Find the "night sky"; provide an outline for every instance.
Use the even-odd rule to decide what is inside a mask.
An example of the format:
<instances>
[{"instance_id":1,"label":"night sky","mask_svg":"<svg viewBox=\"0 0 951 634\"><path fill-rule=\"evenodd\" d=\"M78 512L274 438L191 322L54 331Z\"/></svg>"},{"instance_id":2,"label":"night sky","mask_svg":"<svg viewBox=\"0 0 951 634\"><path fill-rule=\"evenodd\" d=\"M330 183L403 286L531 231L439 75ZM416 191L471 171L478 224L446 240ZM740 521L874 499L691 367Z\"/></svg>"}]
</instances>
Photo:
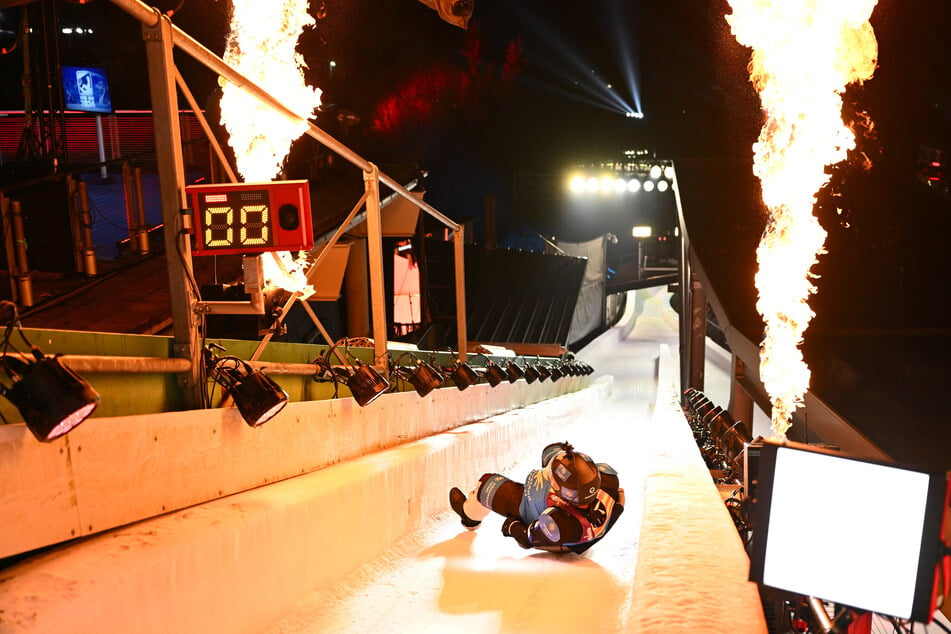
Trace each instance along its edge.
<instances>
[{"instance_id":1,"label":"night sky","mask_svg":"<svg viewBox=\"0 0 951 634\"><path fill-rule=\"evenodd\" d=\"M450 25L417 0L312 0L312 11L323 15L300 42L311 82L325 90L319 124L378 164L411 162L430 172L428 200L455 218L479 218L485 193L498 197L501 228L512 232L555 231L561 226L554 204L547 219L519 209L513 187L524 174L554 174L579 161L617 159L624 149L641 148L677 162L689 232L737 325L755 341L761 326L753 308L754 250L766 220L751 171L752 146L761 124L758 100L745 75L749 52L735 43L722 16L730 11L726 0L673 0L641 2L630 0L477 0L468 31ZM872 81L846 91L844 117L859 123L866 112L873 125L858 125L860 150L873 161L868 171L854 162L834 168L832 182L820 193L817 214L829 234L817 271L816 318L807 334L806 351L818 386L830 400L845 393L864 395L860 404L842 402L858 418L900 414L910 401L935 401L923 391L947 387L948 318L935 308L949 276L946 241L951 225L951 197L921 182L920 168L951 147L951 4L946 0L880 0L871 18L879 43L879 66ZM61 21L96 27L97 38L61 42L61 62L106 67L116 109L149 107L139 27L107 0L96 0L84 6L61 4ZM222 52L229 8L225 0L164 0L156 5L165 11L177 7L174 22L218 53ZM640 121L586 102L581 85L595 78L612 85L623 102L636 102L625 80L632 71L645 117ZM0 108L21 109L18 53L0 56ZM215 81L211 74L180 55L179 66L200 103L212 103ZM951 454L951 437L909 432L909 444L933 445L924 461L934 466ZM0 9L0 46L8 47L19 9ZM345 132L335 123L340 112L357 114L361 124ZM860 374L870 353L884 367L876 378ZM920 458L913 449L897 445L893 453L910 461ZM871 343L861 333L900 333L911 340L884 336ZM943 415L931 405L915 417L937 419ZM865 398L891 390L890 400ZM883 444L896 434L881 432Z\"/></svg>"}]
</instances>

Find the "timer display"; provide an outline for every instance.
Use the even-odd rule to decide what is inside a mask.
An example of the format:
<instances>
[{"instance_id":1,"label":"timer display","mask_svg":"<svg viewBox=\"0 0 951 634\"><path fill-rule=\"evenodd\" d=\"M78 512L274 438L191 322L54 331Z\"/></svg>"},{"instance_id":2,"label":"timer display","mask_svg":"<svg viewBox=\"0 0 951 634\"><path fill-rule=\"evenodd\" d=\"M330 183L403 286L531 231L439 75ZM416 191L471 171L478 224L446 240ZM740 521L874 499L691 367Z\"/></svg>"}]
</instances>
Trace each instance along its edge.
<instances>
[{"instance_id":1,"label":"timer display","mask_svg":"<svg viewBox=\"0 0 951 634\"><path fill-rule=\"evenodd\" d=\"M186 187L194 219L193 255L247 254L274 251L310 250L314 243L308 182L303 180L263 183L207 184Z\"/></svg>"}]
</instances>

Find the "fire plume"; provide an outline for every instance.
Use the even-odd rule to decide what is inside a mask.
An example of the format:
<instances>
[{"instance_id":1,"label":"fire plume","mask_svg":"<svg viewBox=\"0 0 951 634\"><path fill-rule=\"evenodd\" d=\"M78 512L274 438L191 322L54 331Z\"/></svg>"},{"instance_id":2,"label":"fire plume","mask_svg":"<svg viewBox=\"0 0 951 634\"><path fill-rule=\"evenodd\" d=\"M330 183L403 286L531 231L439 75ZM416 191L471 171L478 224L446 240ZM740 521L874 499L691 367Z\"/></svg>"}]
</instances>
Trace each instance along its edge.
<instances>
[{"instance_id":1,"label":"fire plume","mask_svg":"<svg viewBox=\"0 0 951 634\"><path fill-rule=\"evenodd\" d=\"M842 95L848 85L871 79L877 64L877 43L869 19L878 0L728 0L733 13L725 16L738 43L751 48L750 79L759 93L765 121L754 147L754 174L759 178L769 217L757 251L758 270L754 279L758 293L757 309L766 324L760 351L760 377L771 399L773 437L784 439L794 410L801 405L811 376L799 347L814 313L808 304L809 295L816 291L810 270L824 250L826 233L813 213L817 192L830 180L826 168L842 161L855 146L855 135L842 121Z\"/></svg>"},{"instance_id":2,"label":"fire plume","mask_svg":"<svg viewBox=\"0 0 951 634\"><path fill-rule=\"evenodd\" d=\"M233 0L233 9L229 34L223 59L239 72L278 99L293 111L309 118L320 104L321 91L306 84L303 73L306 66L301 55L296 50L298 39L304 28L312 26L316 21L308 12L308 0L284 0L264 2L257 0ZM291 144L307 130L306 120L292 119L271 109L237 86L222 80L221 118L230 135L230 144L235 153L237 168L246 182L271 181L280 171Z\"/></svg>"}]
</instances>

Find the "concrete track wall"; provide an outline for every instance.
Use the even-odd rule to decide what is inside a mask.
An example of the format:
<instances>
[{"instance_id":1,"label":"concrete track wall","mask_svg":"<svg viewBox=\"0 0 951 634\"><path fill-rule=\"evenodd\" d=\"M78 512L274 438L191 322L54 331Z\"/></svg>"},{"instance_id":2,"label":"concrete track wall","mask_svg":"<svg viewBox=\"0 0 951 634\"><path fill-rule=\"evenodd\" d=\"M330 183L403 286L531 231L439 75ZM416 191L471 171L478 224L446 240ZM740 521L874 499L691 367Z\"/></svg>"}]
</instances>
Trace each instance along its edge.
<instances>
[{"instance_id":1,"label":"concrete track wall","mask_svg":"<svg viewBox=\"0 0 951 634\"><path fill-rule=\"evenodd\" d=\"M0 559L92 534L310 472L350 459L581 389L590 382L589 377L567 377L557 381L503 383L494 388L482 383L460 391L453 387L440 388L421 399L414 391L385 394L363 409L351 398L291 403L273 419L259 428L249 428L234 408L91 419L52 443L39 443L22 424L0 425L0 507L4 518L0 525Z\"/></svg>"},{"instance_id":2,"label":"concrete track wall","mask_svg":"<svg viewBox=\"0 0 951 634\"><path fill-rule=\"evenodd\" d=\"M281 617L303 594L339 583L354 568L385 553L395 541L447 507L447 492L452 483L471 481L484 470L487 455L497 464L511 463L550 441L572 417L609 396L613 380L603 376L588 388L359 457L303 475L137 523L64 546L2 571L0 590L0 632L146 633L175 632L258 632ZM347 421L354 429L367 421ZM414 424L401 416L404 426Z\"/></svg>"}]
</instances>

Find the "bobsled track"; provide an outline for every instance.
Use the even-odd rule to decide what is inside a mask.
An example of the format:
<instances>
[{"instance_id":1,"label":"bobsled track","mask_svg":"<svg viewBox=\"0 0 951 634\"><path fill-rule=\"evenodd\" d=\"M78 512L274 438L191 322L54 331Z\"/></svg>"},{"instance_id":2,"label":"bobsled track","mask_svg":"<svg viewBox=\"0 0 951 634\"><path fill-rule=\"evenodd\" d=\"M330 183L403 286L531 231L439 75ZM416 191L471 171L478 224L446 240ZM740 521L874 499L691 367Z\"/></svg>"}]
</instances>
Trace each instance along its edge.
<instances>
[{"instance_id":1,"label":"bobsled track","mask_svg":"<svg viewBox=\"0 0 951 634\"><path fill-rule=\"evenodd\" d=\"M292 444L298 434L297 448L278 444L258 432L249 450L234 453L249 461L298 460L300 451L335 450L345 434L367 444L369 452L308 472L50 547L0 569L0 633L258 633L279 634L338 632L767 632L757 586L747 581L749 562L738 534L698 450L679 403L678 320L665 287L630 291L623 319L577 354L597 372L578 389L474 419L465 411L487 397L487 390L447 388L432 404L471 422L374 450L371 414L407 431L416 421L399 419L408 411L427 416L410 394L397 395L364 418L341 418L345 402L325 421L313 417L314 406L300 403L297 418L262 430ZM542 447L563 440L618 470L627 508L612 531L583 556L524 550L500 533L501 519L491 515L476 532L465 531L448 507L448 489L456 484L467 491L482 473L493 470L519 480L539 464ZM248 442L239 422L228 423L227 412L212 410L100 423L139 434L138 425L190 439L206 417L209 430L228 432L230 443ZM207 477L208 466L195 465L179 484L151 482L147 467L129 471L125 464L98 472L90 484L112 504ZM715 402L727 406L730 392L730 355L708 340L703 391ZM767 434L768 420L758 409L752 422L754 436ZM205 460L214 470L229 468L210 452ZM87 430L104 437L98 426Z\"/></svg>"},{"instance_id":2,"label":"bobsled track","mask_svg":"<svg viewBox=\"0 0 951 634\"><path fill-rule=\"evenodd\" d=\"M578 356L595 367L600 377L586 394L564 397L536 405L549 428L542 441L522 447L518 462L501 465L493 456L491 444L476 460L461 466L450 482L467 491L483 471L498 471L518 480L539 466L541 449L549 441L568 440L598 462L607 462L618 470L626 498L626 510L612 532L582 556L524 550L500 533L501 517L491 514L476 531L466 531L452 511L442 513L394 547L386 557L367 563L334 590L312 593L268 632L275 634L334 632L633 632L766 631L754 585L745 582L746 568L741 544L705 469L678 404L678 325L665 288L630 293L627 310L620 323L587 346ZM729 357L710 343L708 352L706 392L725 403L728 398ZM482 434L495 420L456 429L456 434ZM346 519L344 523L375 521L372 516Z\"/></svg>"},{"instance_id":3,"label":"bobsled track","mask_svg":"<svg viewBox=\"0 0 951 634\"><path fill-rule=\"evenodd\" d=\"M96 633L497 632L632 632L767 631L756 586L747 581L748 561L739 536L703 462L679 404L678 322L666 287L631 291L623 319L576 355L597 369L586 387L283 480L62 544L0 570L0 632ZM484 471L496 471L520 480L538 464L543 446L562 440L617 469L626 495L626 510L610 534L582 556L526 551L500 533L501 519L491 515L475 533L464 530L448 507L448 489L455 484L467 490ZM704 391L717 403L729 403L730 356L708 341ZM136 496L136 475L121 483L126 496Z\"/></svg>"}]
</instances>

